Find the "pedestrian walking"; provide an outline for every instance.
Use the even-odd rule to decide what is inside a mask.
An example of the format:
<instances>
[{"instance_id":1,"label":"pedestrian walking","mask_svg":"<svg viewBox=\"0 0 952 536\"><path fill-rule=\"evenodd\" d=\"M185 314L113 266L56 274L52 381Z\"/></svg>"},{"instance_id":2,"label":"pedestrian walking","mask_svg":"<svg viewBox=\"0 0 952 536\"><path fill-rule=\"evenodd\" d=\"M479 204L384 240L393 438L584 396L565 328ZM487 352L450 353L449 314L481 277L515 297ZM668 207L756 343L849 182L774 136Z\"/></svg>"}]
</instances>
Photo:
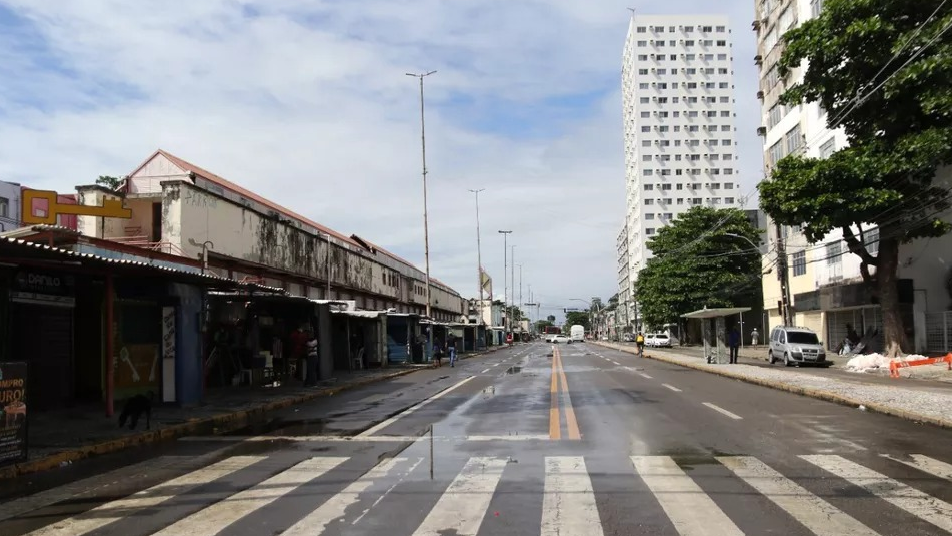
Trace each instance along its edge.
<instances>
[{"instance_id":1,"label":"pedestrian walking","mask_svg":"<svg viewBox=\"0 0 952 536\"><path fill-rule=\"evenodd\" d=\"M754 328L751 334L751 341L753 346L754 346L758 345L760 337L760 335L757 328Z\"/></svg>"},{"instance_id":2,"label":"pedestrian walking","mask_svg":"<svg viewBox=\"0 0 952 536\"><path fill-rule=\"evenodd\" d=\"M739 348L741 335L739 327L735 326L728 335L728 340L730 355L730 364L737 364L738 354L738 350Z\"/></svg>"},{"instance_id":3,"label":"pedestrian walking","mask_svg":"<svg viewBox=\"0 0 952 536\"><path fill-rule=\"evenodd\" d=\"M447 343L446 345L451 367L455 367L456 355L457 355L456 344L457 337L452 333L447 336Z\"/></svg>"},{"instance_id":4,"label":"pedestrian walking","mask_svg":"<svg viewBox=\"0 0 952 536\"><path fill-rule=\"evenodd\" d=\"M438 368L442 366L442 358L444 349L442 342L439 338L435 338L433 345L433 356L436 362L436 367Z\"/></svg>"},{"instance_id":5,"label":"pedestrian walking","mask_svg":"<svg viewBox=\"0 0 952 536\"><path fill-rule=\"evenodd\" d=\"M307 350L307 355L305 367L304 386L307 387L312 387L317 385L318 381L318 341L315 335L311 331L310 337L306 344Z\"/></svg>"}]
</instances>

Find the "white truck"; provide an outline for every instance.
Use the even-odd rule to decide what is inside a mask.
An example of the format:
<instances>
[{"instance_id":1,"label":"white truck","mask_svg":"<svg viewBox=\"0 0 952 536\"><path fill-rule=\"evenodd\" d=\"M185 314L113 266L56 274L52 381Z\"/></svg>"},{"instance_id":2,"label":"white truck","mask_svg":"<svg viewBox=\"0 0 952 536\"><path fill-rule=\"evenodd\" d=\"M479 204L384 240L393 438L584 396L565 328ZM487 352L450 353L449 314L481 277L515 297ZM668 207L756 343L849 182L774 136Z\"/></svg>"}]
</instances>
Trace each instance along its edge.
<instances>
[{"instance_id":1,"label":"white truck","mask_svg":"<svg viewBox=\"0 0 952 536\"><path fill-rule=\"evenodd\" d=\"M570 337L573 342L584 342L585 332L585 328L581 325L574 325L570 327Z\"/></svg>"}]
</instances>

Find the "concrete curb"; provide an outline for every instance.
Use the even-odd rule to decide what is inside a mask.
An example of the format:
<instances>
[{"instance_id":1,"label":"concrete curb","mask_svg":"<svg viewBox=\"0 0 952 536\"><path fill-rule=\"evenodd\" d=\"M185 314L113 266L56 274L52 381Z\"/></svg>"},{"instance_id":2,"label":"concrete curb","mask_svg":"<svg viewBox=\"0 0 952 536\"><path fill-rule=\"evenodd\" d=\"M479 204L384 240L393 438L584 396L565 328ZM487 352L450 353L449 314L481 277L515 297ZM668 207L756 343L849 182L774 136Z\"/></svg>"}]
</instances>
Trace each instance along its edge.
<instances>
[{"instance_id":1,"label":"concrete curb","mask_svg":"<svg viewBox=\"0 0 952 536\"><path fill-rule=\"evenodd\" d=\"M160 430L144 432L79 447L40 458L0 468L0 480L12 478L26 474L44 471L58 467L62 462L70 462L96 455L119 451L137 446L165 441L189 435L214 434L226 433L251 424L254 418L272 411L300 404L317 398L336 395L341 392L407 375L427 368L420 368L400 371L386 375L370 377L350 383L301 395L287 397L271 401L255 408L217 415L167 427Z\"/></svg>"},{"instance_id":2,"label":"concrete curb","mask_svg":"<svg viewBox=\"0 0 952 536\"><path fill-rule=\"evenodd\" d=\"M839 404L854 407L865 406L867 410L897 417L917 422L926 423L944 428L952 428L952 420L943 419L911 412L881 403L864 401L841 395L830 391L796 386L766 379L749 377L726 370L716 370L705 367L700 364L687 363L657 355L653 356L646 353L646 358L697 370L758 385ZM596 342L597 345L636 355L638 353L625 347Z\"/></svg>"}]
</instances>

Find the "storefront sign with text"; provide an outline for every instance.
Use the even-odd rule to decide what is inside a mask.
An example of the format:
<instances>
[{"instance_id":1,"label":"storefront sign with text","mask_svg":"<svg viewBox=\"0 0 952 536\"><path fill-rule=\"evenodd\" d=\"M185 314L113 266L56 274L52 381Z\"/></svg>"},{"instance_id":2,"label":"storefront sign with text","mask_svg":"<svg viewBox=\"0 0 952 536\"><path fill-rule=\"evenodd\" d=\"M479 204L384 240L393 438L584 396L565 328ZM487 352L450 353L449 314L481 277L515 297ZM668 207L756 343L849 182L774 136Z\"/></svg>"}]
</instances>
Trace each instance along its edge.
<instances>
[{"instance_id":1,"label":"storefront sign with text","mask_svg":"<svg viewBox=\"0 0 952 536\"><path fill-rule=\"evenodd\" d=\"M0 364L0 466L23 461L27 459L27 408L26 403L27 387L27 364L23 362L5 362Z\"/></svg>"}]
</instances>

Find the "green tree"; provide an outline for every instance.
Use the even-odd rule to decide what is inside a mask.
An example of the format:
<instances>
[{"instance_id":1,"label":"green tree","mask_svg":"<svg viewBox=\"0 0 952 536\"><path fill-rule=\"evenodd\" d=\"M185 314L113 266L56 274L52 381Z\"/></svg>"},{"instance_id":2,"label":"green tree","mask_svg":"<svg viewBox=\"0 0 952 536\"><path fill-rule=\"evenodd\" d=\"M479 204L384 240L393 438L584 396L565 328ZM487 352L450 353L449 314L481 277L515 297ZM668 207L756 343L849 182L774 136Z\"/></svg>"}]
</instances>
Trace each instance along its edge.
<instances>
[{"instance_id":1,"label":"green tree","mask_svg":"<svg viewBox=\"0 0 952 536\"><path fill-rule=\"evenodd\" d=\"M548 315L546 319L550 324L550 325L554 325L556 318L554 315Z\"/></svg>"},{"instance_id":2,"label":"green tree","mask_svg":"<svg viewBox=\"0 0 952 536\"><path fill-rule=\"evenodd\" d=\"M658 232L647 244L654 256L639 273L635 291L644 325L656 327L680 321L680 315L706 307L726 307L752 304L760 294L761 266L760 253L750 245L759 243L759 231L749 221L743 211L736 209L718 209L707 207L694 207L679 216L671 225L660 228Z\"/></svg>"},{"instance_id":3,"label":"green tree","mask_svg":"<svg viewBox=\"0 0 952 536\"><path fill-rule=\"evenodd\" d=\"M817 102L827 111L828 127L842 126L850 144L826 159L807 158L795 153L778 161L769 179L759 185L762 207L778 224L801 225L809 241L817 242L833 230L840 229L850 252L860 256L862 277L882 306L887 355L897 356L906 340L899 304L897 271L900 244L917 238L941 236L950 228L938 215L949 207L949 190L933 184L937 167L952 164L952 34L944 33L952 23L952 10L941 11L942 0L828 0L821 15L784 34L785 48L778 66L781 77L802 70L802 61L807 61L803 82L790 87L780 99L788 105ZM879 228L878 254L871 254L859 225L872 224Z\"/></svg>"},{"instance_id":4,"label":"green tree","mask_svg":"<svg viewBox=\"0 0 952 536\"><path fill-rule=\"evenodd\" d=\"M590 331L590 316L588 312L571 311L566 314L565 328L562 330L567 332L572 325L582 325L586 331Z\"/></svg>"},{"instance_id":5,"label":"green tree","mask_svg":"<svg viewBox=\"0 0 952 536\"><path fill-rule=\"evenodd\" d=\"M101 185L112 190L118 190L121 184L122 179L112 176L99 176L96 182L97 185Z\"/></svg>"}]
</instances>

